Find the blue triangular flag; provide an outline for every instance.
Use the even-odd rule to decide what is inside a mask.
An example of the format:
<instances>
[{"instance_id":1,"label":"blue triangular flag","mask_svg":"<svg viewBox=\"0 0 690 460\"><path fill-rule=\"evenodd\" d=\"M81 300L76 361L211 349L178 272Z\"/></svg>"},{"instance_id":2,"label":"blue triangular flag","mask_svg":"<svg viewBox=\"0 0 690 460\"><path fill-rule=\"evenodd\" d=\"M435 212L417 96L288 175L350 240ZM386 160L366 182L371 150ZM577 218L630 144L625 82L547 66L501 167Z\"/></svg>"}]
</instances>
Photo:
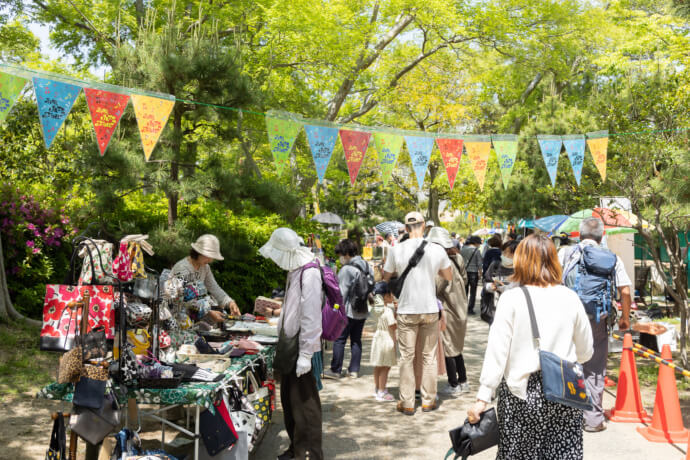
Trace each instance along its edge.
<instances>
[{"instance_id":1,"label":"blue triangular flag","mask_svg":"<svg viewBox=\"0 0 690 460\"><path fill-rule=\"evenodd\" d=\"M338 128L332 127L309 125L304 125L305 129L315 165L319 182L322 183L324 179L326 170L330 160L338 135Z\"/></svg>"},{"instance_id":2,"label":"blue triangular flag","mask_svg":"<svg viewBox=\"0 0 690 460\"><path fill-rule=\"evenodd\" d=\"M553 187L555 186L556 174L557 176L558 161L562 144L561 136L545 135L537 135L538 141Z\"/></svg>"},{"instance_id":3,"label":"blue triangular flag","mask_svg":"<svg viewBox=\"0 0 690 460\"><path fill-rule=\"evenodd\" d=\"M565 136L562 136L563 144L567 152L578 187L580 185L585 153L586 143L584 135L569 135Z\"/></svg>"},{"instance_id":4,"label":"blue triangular flag","mask_svg":"<svg viewBox=\"0 0 690 460\"><path fill-rule=\"evenodd\" d=\"M423 187L424 180L434 143L434 137L405 136L405 138L409 154L412 161L413 168L417 178L419 189Z\"/></svg>"},{"instance_id":5,"label":"blue triangular flag","mask_svg":"<svg viewBox=\"0 0 690 460\"><path fill-rule=\"evenodd\" d=\"M34 90L37 101L39 116L43 131L44 140L46 148L50 148L56 135L69 113L82 87L57 81L34 77L33 80Z\"/></svg>"}]
</instances>

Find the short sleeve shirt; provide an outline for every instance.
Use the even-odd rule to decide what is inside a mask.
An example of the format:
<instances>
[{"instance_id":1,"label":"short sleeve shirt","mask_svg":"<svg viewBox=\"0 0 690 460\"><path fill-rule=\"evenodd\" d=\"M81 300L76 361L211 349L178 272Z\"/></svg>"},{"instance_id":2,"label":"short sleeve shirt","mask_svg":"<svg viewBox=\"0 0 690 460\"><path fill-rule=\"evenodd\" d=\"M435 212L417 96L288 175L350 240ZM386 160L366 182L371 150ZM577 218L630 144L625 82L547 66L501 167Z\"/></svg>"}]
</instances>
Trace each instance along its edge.
<instances>
[{"instance_id":1,"label":"short sleeve shirt","mask_svg":"<svg viewBox=\"0 0 690 460\"><path fill-rule=\"evenodd\" d=\"M438 312L438 307L435 289L435 278L439 271L450 267L450 261L444 249L436 244L427 244L424 249L424 254L417 266L411 269L404 283L398 304L398 314L426 314ZM384 271L401 275L407 266L411 257L424 240L420 238L413 238L398 244L391 250L385 264Z\"/></svg>"}]
</instances>

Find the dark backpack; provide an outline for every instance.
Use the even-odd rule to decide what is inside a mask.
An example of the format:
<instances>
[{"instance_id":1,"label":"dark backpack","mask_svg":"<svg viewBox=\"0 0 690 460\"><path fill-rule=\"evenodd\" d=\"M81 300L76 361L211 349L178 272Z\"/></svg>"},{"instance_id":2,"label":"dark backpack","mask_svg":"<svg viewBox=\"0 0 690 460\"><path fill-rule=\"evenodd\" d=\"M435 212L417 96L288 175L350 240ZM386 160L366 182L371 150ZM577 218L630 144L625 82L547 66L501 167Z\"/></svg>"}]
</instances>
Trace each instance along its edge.
<instances>
[{"instance_id":1,"label":"dark backpack","mask_svg":"<svg viewBox=\"0 0 690 460\"><path fill-rule=\"evenodd\" d=\"M357 269L359 273L356 277L354 282L349 292L349 296L352 308L355 313L368 313L368 302L369 294L374 291L375 284L374 277L370 270L365 271L355 264L348 264Z\"/></svg>"},{"instance_id":2,"label":"dark backpack","mask_svg":"<svg viewBox=\"0 0 690 460\"><path fill-rule=\"evenodd\" d=\"M609 250L590 245L581 245L573 250L580 252L579 261L563 275L563 280L566 286L574 290L578 295L589 317L599 322L601 317L607 314L612 307L615 289L615 269L617 261L617 256Z\"/></svg>"}]
</instances>

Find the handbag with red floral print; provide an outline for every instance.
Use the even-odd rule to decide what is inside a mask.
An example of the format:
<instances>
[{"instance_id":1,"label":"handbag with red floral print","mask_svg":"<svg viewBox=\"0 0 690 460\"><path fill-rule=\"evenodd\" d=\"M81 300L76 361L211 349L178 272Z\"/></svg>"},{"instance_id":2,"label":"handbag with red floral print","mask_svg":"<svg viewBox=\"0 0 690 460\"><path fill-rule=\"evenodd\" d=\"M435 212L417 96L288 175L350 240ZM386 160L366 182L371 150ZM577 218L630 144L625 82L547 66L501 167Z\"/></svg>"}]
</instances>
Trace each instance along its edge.
<instances>
[{"instance_id":1,"label":"handbag with red floral print","mask_svg":"<svg viewBox=\"0 0 690 460\"><path fill-rule=\"evenodd\" d=\"M46 290L43 312L43 325L40 335L40 349L44 351L68 351L74 347L80 326L82 308L71 308L76 304L83 303L84 293L88 291L89 304L87 310L89 329L93 329L99 326L104 326L106 338L113 339L115 322L113 305L114 295L113 285L88 285L48 284ZM76 248L72 260L70 274L71 279L74 280L74 262L76 253L83 247L80 243ZM97 279L94 275L92 279Z\"/></svg>"}]
</instances>

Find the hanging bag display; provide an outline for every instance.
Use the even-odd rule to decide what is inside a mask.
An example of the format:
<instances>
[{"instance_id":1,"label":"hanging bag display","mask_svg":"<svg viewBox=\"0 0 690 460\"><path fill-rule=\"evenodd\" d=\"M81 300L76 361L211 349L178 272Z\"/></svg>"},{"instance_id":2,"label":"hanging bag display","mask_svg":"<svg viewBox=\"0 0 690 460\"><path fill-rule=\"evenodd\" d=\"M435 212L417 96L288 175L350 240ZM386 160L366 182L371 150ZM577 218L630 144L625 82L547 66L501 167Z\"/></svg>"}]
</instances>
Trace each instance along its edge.
<instances>
[{"instance_id":1,"label":"hanging bag display","mask_svg":"<svg viewBox=\"0 0 690 460\"><path fill-rule=\"evenodd\" d=\"M75 406L74 413L70 419L70 429L91 444L95 445L99 443L119 426L121 419L121 411L119 403L112 389L105 395L101 409L92 409L80 406Z\"/></svg>"},{"instance_id":2,"label":"hanging bag display","mask_svg":"<svg viewBox=\"0 0 690 460\"><path fill-rule=\"evenodd\" d=\"M271 398L269 388L259 385L253 372L249 371L246 378L247 400L253 409L255 416L255 428L254 433L250 441L250 451L253 451L263 437L265 433L271 418Z\"/></svg>"},{"instance_id":3,"label":"hanging bag display","mask_svg":"<svg viewBox=\"0 0 690 460\"><path fill-rule=\"evenodd\" d=\"M540 350L539 338L540 338L538 327L531 297L528 290L525 286L521 286L527 302L530 318L532 333L539 355L542 378L542 382L544 397L548 400L581 410L591 410L593 406L585 384L583 366L579 363L562 359L555 354L544 350Z\"/></svg>"},{"instance_id":4,"label":"hanging bag display","mask_svg":"<svg viewBox=\"0 0 690 460\"><path fill-rule=\"evenodd\" d=\"M131 281L133 276L131 267L132 265L127 241L120 241L119 248L118 256L113 261L113 275L122 282L127 282Z\"/></svg>"},{"instance_id":5,"label":"hanging bag display","mask_svg":"<svg viewBox=\"0 0 690 460\"><path fill-rule=\"evenodd\" d=\"M128 247L131 263L131 267L132 277L135 279L141 278L142 280L147 278L144 261L142 248L140 242L130 242Z\"/></svg>"},{"instance_id":6,"label":"hanging bag display","mask_svg":"<svg viewBox=\"0 0 690 460\"><path fill-rule=\"evenodd\" d=\"M79 284L108 284L112 283L113 263L113 244L105 241L94 241L89 239L84 241L84 245L78 255L84 259L81 274L79 278ZM90 257L86 257L88 252Z\"/></svg>"},{"instance_id":7,"label":"hanging bag display","mask_svg":"<svg viewBox=\"0 0 690 460\"><path fill-rule=\"evenodd\" d=\"M47 284L43 310L43 324L40 335L40 350L45 351L68 351L74 347L81 318L81 310L72 307L83 302L87 291L89 299L88 308L81 309L87 311L90 328L104 326L106 338L111 340L114 336L114 312L112 308L114 296L113 286L107 285L79 285L75 283L75 266L77 255L81 249L87 247L83 240L77 240L70 265L70 270L67 282L72 284ZM91 252L88 252L88 258L92 257ZM92 271L92 279L96 278Z\"/></svg>"},{"instance_id":8,"label":"hanging bag display","mask_svg":"<svg viewBox=\"0 0 690 460\"><path fill-rule=\"evenodd\" d=\"M48 450L46 451L45 460L66 460L66 435L63 414L58 412L54 422L50 443Z\"/></svg>"}]
</instances>

